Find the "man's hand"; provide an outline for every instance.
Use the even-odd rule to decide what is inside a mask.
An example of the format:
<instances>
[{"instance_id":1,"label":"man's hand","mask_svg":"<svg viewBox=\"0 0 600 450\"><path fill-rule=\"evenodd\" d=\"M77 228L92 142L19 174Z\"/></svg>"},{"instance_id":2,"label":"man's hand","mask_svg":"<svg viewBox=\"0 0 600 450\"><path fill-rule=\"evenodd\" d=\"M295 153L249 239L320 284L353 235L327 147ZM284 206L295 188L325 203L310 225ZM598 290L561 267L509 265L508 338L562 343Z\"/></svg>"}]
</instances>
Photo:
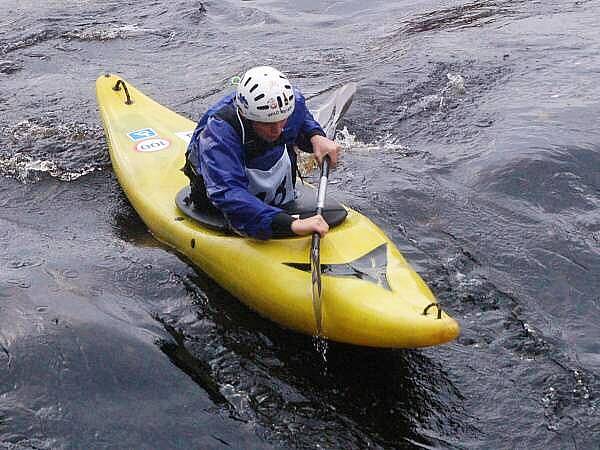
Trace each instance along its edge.
<instances>
[{"instance_id":1,"label":"man's hand","mask_svg":"<svg viewBox=\"0 0 600 450\"><path fill-rule=\"evenodd\" d=\"M292 222L291 226L291 230L297 235L303 236L312 234L316 231L323 238L329 229L329 227L327 223L321 215L317 215L304 219L297 219Z\"/></svg>"},{"instance_id":2,"label":"man's hand","mask_svg":"<svg viewBox=\"0 0 600 450\"><path fill-rule=\"evenodd\" d=\"M329 155L331 162L331 166L335 167L341 150L341 146L333 141L327 138L320 135L313 135L310 140L313 148L314 155L320 165L321 164L325 155Z\"/></svg>"}]
</instances>

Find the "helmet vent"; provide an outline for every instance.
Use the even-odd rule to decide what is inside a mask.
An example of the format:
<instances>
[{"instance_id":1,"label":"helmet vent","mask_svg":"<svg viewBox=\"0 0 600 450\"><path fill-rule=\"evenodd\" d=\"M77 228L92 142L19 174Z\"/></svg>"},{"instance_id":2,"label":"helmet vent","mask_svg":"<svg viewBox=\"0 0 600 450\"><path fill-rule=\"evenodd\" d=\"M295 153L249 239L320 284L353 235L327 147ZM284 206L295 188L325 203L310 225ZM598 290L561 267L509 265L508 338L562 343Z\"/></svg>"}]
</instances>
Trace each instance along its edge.
<instances>
[{"instance_id":1,"label":"helmet vent","mask_svg":"<svg viewBox=\"0 0 600 450\"><path fill-rule=\"evenodd\" d=\"M251 81L252 77L248 77L248 78L244 84L244 87L247 86L250 81Z\"/></svg>"},{"instance_id":2,"label":"helmet vent","mask_svg":"<svg viewBox=\"0 0 600 450\"><path fill-rule=\"evenodd\" d=\"M257 84L253 84L255 85L248 91L251 93L258 87L258 83Z\"/></svg>"},{"instance_id":3,"label":"helmet vent","mask_svg":"<svg viewBox=\"0 0 600 450\"><path fill-rule=\"evenodd\" d=\"M260 105L262 106L257 106L256 109L261 110L265 110L269 109L269 106L267 105Z\"/></svg>"},{"instance_id":4,"label":"helmet vent","mask_svg":"<svg viewBox=\"0 0 600 450\"><path fill-rule=\"evenodd\" d=\"M277 96L277 101L280 108L284 105L283 104L282 100L280 96Z\"/></svg>"},{"instance_id":5,"label":"helmet vent","mask_svg":"<svg viewBox=\"0 0 600 450\"><path fill-rule=\"evenodd\" d=\"M265 97L265 95L266 94L262 93L260 94L254 98L254 101L257 101Z\"/></svg>"}]
</instances>

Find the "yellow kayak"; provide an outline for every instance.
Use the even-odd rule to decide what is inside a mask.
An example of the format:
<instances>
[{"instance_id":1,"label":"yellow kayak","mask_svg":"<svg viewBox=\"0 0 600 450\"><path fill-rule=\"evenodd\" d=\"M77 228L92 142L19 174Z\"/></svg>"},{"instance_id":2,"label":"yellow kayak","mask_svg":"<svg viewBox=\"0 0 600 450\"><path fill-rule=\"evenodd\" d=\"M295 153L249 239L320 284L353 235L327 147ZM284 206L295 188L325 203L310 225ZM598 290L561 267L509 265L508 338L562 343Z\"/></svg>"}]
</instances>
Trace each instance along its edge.
<instances>
[{"instance_id":1,"label":"yellow kayak","mask_svg":"<svg viewBox=\"0 0 600 450\"><path fill-rule=\"evenodd\" d=\"M97 100L109 147L113 168L124 191L136 211L157 239L177 250L243 303L263 316L285 327L310 335L316 335L316 324L312 301L312 286L309 265L310 237L290 237L261 241L240 237L214 227L202 225L184 212L183 207L176 204L176 196L190 183L181 171L188 142L196 124L147 97L119 76L106 74L96 81ZM322 334L330 340L364 346L413 348L441 344L456 338L460 330L457 322L443 311L430 290L384 233L364 215L346 207L347 217L321 240L322 285ZM314 116L322 125L326 121L335 122L343 112L327 104L321 112L327 117Z\"/></svg>"}]
</instances>

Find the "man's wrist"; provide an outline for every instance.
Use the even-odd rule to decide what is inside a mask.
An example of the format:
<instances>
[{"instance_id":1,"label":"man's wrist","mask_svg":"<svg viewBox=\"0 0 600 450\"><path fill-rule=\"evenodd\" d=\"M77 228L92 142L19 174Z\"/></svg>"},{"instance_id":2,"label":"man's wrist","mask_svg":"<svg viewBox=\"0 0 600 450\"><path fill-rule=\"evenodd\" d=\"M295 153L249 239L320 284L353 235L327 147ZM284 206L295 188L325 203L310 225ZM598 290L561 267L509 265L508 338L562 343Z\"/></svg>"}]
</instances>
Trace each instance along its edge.
<instances>
[{"instance_id":1,"label":"man's wrist","mask_svg":"<svg viewBox=\"0 0 600 450\"><path fill-rule=\"evenodd\" d=\"M316 140L318 140L318 137L326 137L325 133L322 130L316 129L309 133L308 132L308 137L311 143L312 143Z\"/></svg>"}]
</instances>

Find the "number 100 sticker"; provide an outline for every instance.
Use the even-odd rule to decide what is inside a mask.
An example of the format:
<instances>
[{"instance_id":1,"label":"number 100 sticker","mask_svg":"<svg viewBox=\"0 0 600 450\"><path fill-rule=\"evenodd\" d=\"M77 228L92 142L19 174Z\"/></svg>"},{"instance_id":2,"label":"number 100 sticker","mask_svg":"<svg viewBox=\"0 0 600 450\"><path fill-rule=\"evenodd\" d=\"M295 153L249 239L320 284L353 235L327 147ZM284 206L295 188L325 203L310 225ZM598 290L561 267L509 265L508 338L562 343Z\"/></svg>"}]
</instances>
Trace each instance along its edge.
<instances>
[{"instance_id":1,"label":"number 100 sticker","mask_svg":"<svg viewBox=\"0 0 600 450\"><path fill-rule=\"evenodd\" d=\"M160 151L166 149L170 146L170 141L166 139L160 138L153 138L151 139L147 139L140 142L135 145L135 150L142 152L153 152Z\"/></svg>"}]
</instances>

